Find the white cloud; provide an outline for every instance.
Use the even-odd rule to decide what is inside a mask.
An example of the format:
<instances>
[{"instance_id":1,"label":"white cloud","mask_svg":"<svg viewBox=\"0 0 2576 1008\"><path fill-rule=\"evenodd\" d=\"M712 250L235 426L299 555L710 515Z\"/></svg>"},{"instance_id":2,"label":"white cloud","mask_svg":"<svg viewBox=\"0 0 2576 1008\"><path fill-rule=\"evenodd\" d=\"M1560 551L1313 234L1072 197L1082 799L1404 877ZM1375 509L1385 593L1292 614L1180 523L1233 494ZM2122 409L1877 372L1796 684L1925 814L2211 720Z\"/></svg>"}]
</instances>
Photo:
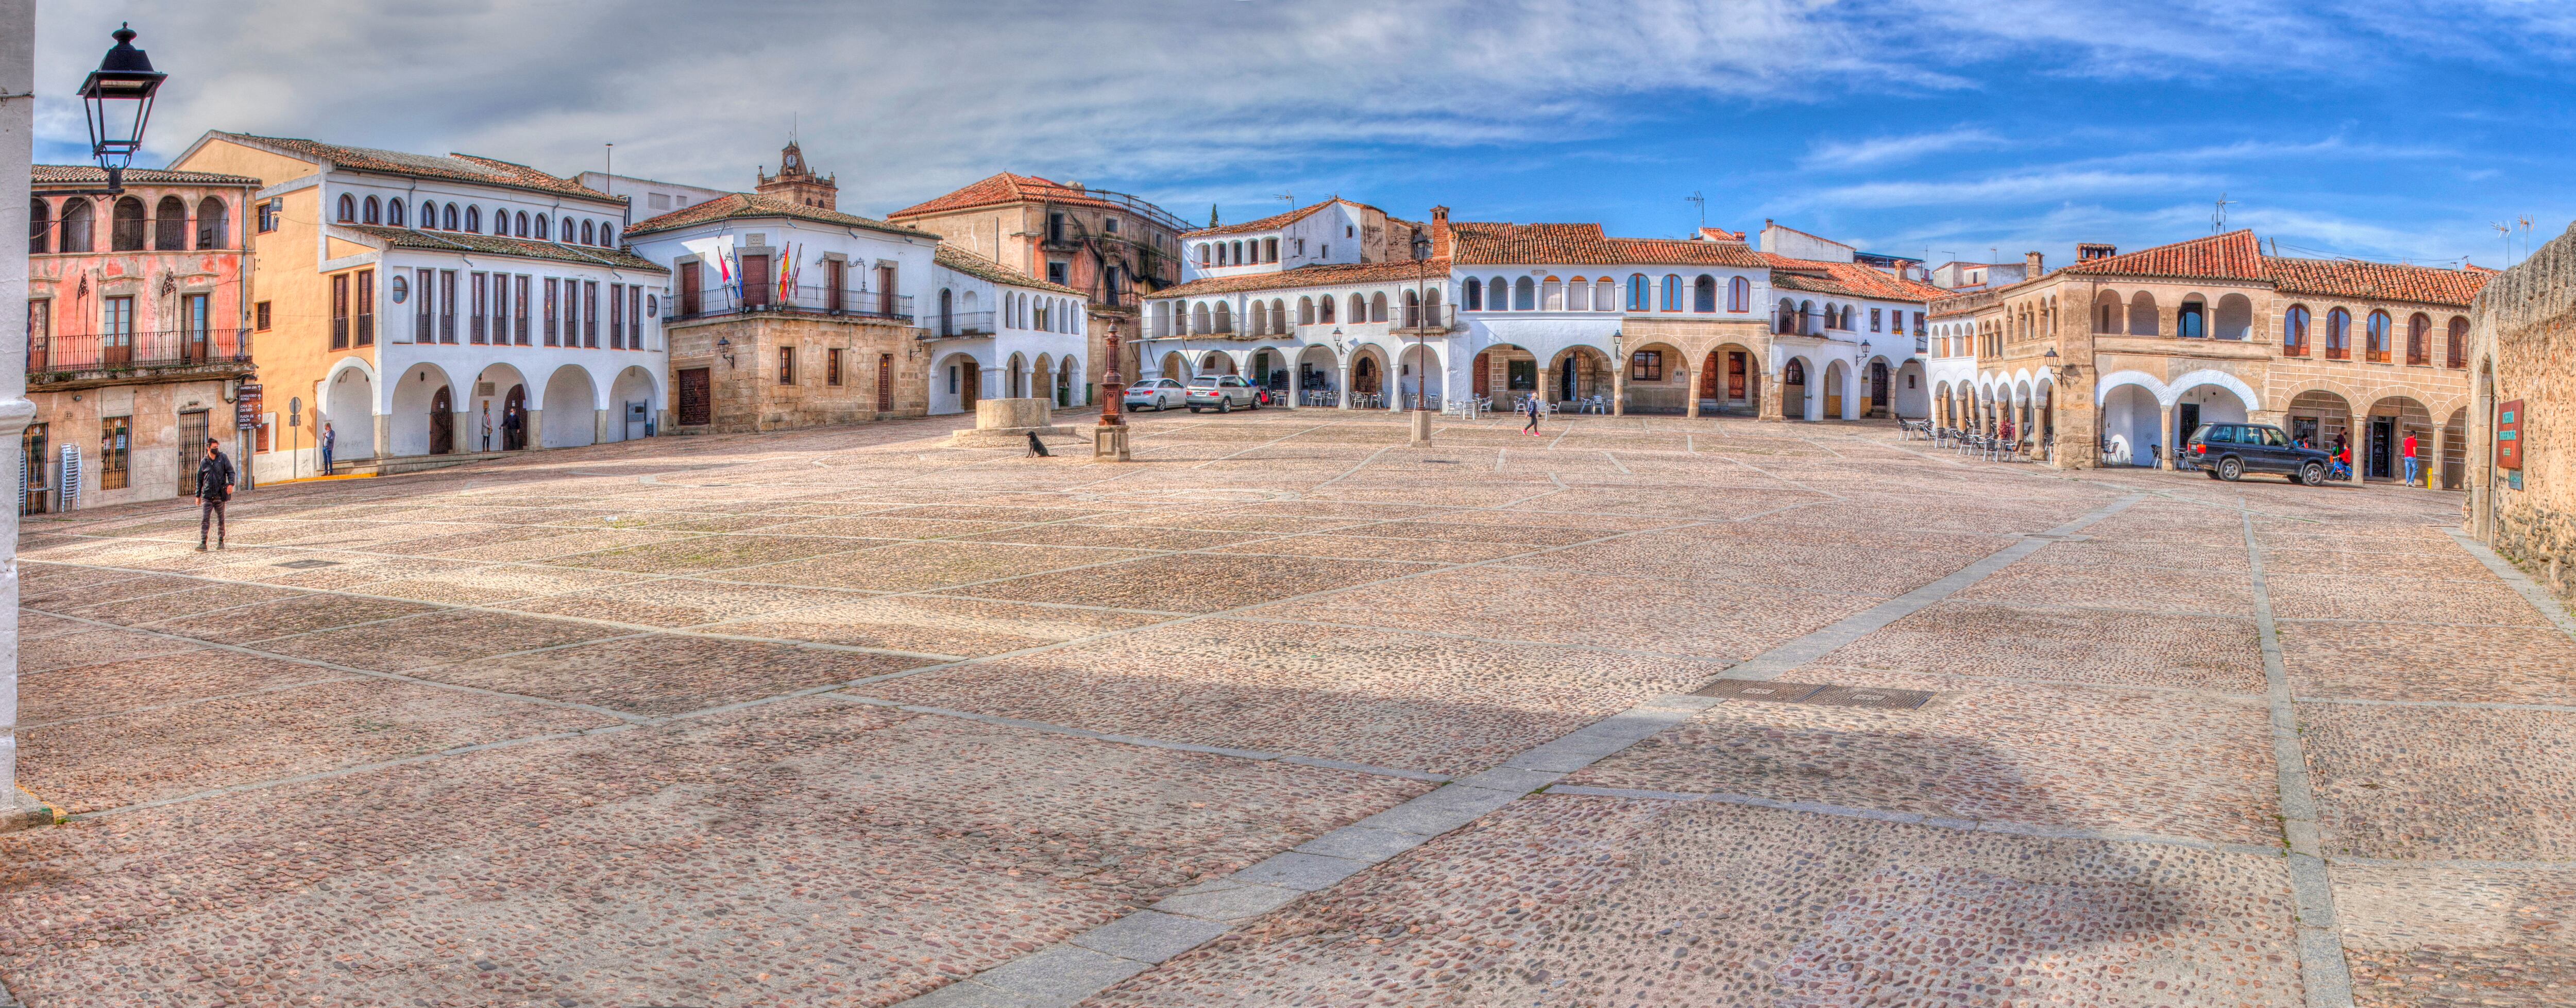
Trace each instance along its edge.
<instances>
[{"instance_id":1,"label":"white cloud","mask_svg":"<svg viewBox=\"0 0 2576 1008\"><path fill-rule=\"evenodd\" d=\"M1882 208L2046 202L2112 194L2139 195L2215 185L2214 179L2204 176L2169 173L2047 169L2006 173L1985 178L1949 181L1895 181L1873 182L1823 189L1798 198L1798 205L1852 208Z\"/></svg>"},{"instance_id":2,"label":"white cloud","mask_svg":"<svg viewBox=\"0 0 2576 1008\"><path fill-rule=\"evenodd\" d=\"M1871 168L1912 161L1928 155L1958 150L1990 148L2003 145L2001 138L1982 128L1962 127L1941 132L1875 138L1846 142L1828 142L1819 144L1800 162L1803 167L1838 170Z\"/></svg>"}]
</instances>

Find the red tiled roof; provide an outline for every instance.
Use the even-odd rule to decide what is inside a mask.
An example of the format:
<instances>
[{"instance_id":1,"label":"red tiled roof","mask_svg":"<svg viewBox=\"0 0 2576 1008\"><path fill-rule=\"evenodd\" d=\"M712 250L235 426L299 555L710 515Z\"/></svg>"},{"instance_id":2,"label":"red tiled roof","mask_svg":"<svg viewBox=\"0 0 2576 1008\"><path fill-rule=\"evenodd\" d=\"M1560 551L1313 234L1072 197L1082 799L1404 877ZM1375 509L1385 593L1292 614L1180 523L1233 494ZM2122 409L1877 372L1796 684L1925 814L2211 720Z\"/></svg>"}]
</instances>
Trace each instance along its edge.
<instances>
[{"instance_id":1,"label":"red tiled roof","mask_svg":"<svg viewBox=\"0 0 2576 1008\"><path fill-rule=\"evenodd\" d=\"M2065 267L2059 272L2195 279L2227 279L2257 281L2265 279L2264 258L2252 230L2240 230L2078 263Z\"/></svg>"},{"instance_id":2,"label":"red tiled roof","mask_svg":"<svg viewBox=\"0 0 2576 1008\"><path fill-rule=\"evenodd\" d=\"M1767 265L1758 254L1743 245L1721 242L1669 239L1636 239L1607 237L1598 223L1521 225L1509 223L1451 222L1453 254L1462 265L1698 265L1756 267Z\"/></svg>"},{"instance_id":3,"label":"red tiled roof","mask_svg":"<svg viewBox=\"0 0 2576 1008\"><path fill-rule=\"evenodd\" d=\"M1405 281L1410 282L1419 276L1438 281L1449 276L1451 264L1446 258L1417 261L1407 259L1373 263L1309 265L1283 271L1199 280L1153 292L1151 298L1190 297L1249 291Z\"/></svg>"},{"instance_id":4,"label":"red tiled roof","mask_svg":"<svg viewBox=\"0 0 2576 1008\"><path fill-rule=\"evenodd\" d=\"M210 134L315 162L328 162L342 169L474 183L581 197L607 203L624 203L627 198L611 196L521 164L462 154L437 156L328 144L307 139L266 137L217 131Z\"/></svg>"},{"instance_id":5,"label":"red tiled roof","mask_svg":"<svg viewBox=\"0 0 2576 1008\"><path fill-rule=\"evenodd\" d=\"M623 250L454 231L432 231L371 225L332 224L332 228L361 234L383 242L387 247L503 256L601 266L627 270L669 273L669 269Z\"/></svg>"},{"instance_id":6,"label":"red tiled roof","mask_svg":"<svg viewBox=\"0 0 2576 1008\"><path fill-rule=\"evenodd\" d=\"M1270 230L1284 227L1332 205L1344 204L1365 209L1377 209L1368 205L1336 197L1301 208L1243 223L1191 230L1182 233L1180 237L1187 238Z\"/></svg>"},{"instance_id":7,"label":"red tiled roof","mask_svg":"<svg viewBox=\"0 0 2576 1008\"><path fill-rule=\"evenodd\" d=\"M2492 277L2492 271L2455 269L2346 260L2327 260L2263 257L2263 265L2276 290L2282 293L2331 296L2467 307Z\"/></svg>"},{"instance_id":8,"label":"red tiled roof","mask_svg":"<svg viewBox=\"0 0 2576 1008\"><path fill-rule=\"evenodd\" d=\"M1893 301L1925 303L1951 295L1950 291L1913 281L1897 278L1863 264L1795 259L1771 253L1758 253L1772 267L1771 284L1776 288Z\"/></svg>"},{"instance_id":9,"label":"red tiled roof","mask_svg":"<svg viewBox=\"0 0 2576 1008\"><path fill-rule=\"evenodd\" d=\"M1093 206L1105 209L1122 209L1117 204L1090 195L1088 191L1040 177L1001 172L930 200L889 213L888 218L893 220L985 206L1015 203L1049 201Z\"/></svg>"},{"instance_id":10,"label":"red tiled roof","mask_svg":"<svg viewBox=\"0 0 2576 1008\"><path fill-rule=\"evenodd\" d=\"M635 235L666 231L722 220L748 218L788 218L835 226L862 228L904 236L937 239L938 235L896 224L806 205L785 198L749 193L731 193L634 223L626 232L630 239Z\"/></svg>"},{"instance_id":11,"label":"red tiled roof","mask_svg":"<svg viewBox=\"0 0 2576 1008\"><path fill-rule=\"evenodd\" d=\"M235 186L261 187L262 180L249 177L213 173L160 169L127 169L120 176L125 184L160 185ZM106 170L95 165L54 165L38 164L31 166L31 181L35 186L56 185L103 185L106 181Z\"/></svg>"},{"instance_id":12,"label":"red tiled roof","mask_svg":"<svg viewBox=\"0 0 2576 1008\"><path fill-rule=\"evenodd\" d=\"M1028 289L1088 298L1087 294L1072 288L1033 278L977 254L943 242L934 249L934 261L941 267L989 281Z\"/></svg>"}]
</instances>

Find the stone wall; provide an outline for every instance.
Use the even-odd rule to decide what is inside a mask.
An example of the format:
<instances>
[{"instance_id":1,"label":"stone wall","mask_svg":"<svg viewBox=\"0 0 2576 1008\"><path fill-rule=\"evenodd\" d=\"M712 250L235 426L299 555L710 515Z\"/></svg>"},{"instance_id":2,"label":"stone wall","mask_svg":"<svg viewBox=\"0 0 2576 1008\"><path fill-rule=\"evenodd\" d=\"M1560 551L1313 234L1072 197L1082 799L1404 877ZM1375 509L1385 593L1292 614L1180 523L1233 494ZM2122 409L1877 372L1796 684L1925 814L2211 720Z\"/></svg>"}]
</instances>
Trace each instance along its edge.
<instances>
[{"instance_id":1,"label":"stone wall","mask_svg":"<svg viewBox=\"0 0 2576 1008\"><path fill-rule=\"evenodd\" d=\"M672 326L668 333L673 407L676 418L679 372L692 368L711 369L712 423L701 428L672 424L676 432L756 432L864 422L927 413L927 355L918 351L915 328L876 321L780 314L748 314ZM889 401L878 402L877 389L880 359L891 359ZM795 349L794 369L782 383L780 349ZM842 371L834 383L829 364L834 350L841 351ZM731 361L715 345L719 338L727 341Z\"/></svg>"},{"instance_id":2,"label":"stone wall","mask_svg":"<svg viewBox=\"0 0 2576 1008\"><path fill-rule=\"evenodd\" d=\"M2467 504L2468 527L2563 598L2576 598L2576 371L2568 363L2576 360L2576 226L2491 282L2478 299L2472 314L2471 360L2478 401L2472 408L2470 466L2475 492ZM2522 489L2511 488L2504 472L2492 468L2495 406L2518 399L2523 402L2520 439L2523 447Z\"/></svg>"}]
</instances>

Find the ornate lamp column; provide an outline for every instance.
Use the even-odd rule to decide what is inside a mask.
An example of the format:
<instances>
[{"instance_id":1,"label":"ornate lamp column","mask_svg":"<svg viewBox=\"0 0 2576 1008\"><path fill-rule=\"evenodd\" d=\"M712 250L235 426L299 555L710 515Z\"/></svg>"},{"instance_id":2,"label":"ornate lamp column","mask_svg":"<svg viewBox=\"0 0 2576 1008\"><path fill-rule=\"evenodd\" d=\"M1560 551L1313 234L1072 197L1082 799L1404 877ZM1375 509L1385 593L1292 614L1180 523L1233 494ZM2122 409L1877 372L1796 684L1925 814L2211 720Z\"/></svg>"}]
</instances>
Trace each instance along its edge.
<instances>
[{"instance_id":1,"label":"ornate lamp column","mask_svg":"<svg viewBox=\"0 0 2576 1008\"><path fill-rule=\"evenodd\" d=\"M1105 338L1106 370L1102 379L1103 391L1101 413L1095 432L1095 460L1130 461L1129 430L1123 416L1124 384L1119 368L1121 344L1117 322L1112 320Z\"/></svg>"}]
</instances>

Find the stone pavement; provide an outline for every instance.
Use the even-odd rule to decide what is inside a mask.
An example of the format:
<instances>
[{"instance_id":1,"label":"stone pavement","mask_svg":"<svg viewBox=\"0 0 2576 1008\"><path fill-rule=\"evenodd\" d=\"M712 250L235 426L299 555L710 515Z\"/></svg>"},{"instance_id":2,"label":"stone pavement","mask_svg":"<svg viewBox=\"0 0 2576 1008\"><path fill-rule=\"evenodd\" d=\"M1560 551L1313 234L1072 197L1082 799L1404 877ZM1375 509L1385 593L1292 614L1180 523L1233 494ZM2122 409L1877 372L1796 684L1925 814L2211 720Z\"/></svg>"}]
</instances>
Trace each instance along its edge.
<instances>
[{"instance_id":1,"label":"stone pavement","mask_svg":"<svg viewBox=\"0 0 2576 1008\"><path fill-rule=\"evenodd\" d=\"M601 446L415 476L263 489L236 506L231 550L194 553L195 516L146 505L29 521L22 540L23 780L72 821L0 837L0 983L28 1005L730 1006L735 1005L2535 1005L2576 1003L2576 627L2454 536L2455 494L1963 462L1874 425L1587 417L1526 438L1513 422L1444 426L1433 449L1408 449L1400 417L1305 411L1138 419L1134 465L945 448L941 422Z\"/></svg>"}]
</instances>

